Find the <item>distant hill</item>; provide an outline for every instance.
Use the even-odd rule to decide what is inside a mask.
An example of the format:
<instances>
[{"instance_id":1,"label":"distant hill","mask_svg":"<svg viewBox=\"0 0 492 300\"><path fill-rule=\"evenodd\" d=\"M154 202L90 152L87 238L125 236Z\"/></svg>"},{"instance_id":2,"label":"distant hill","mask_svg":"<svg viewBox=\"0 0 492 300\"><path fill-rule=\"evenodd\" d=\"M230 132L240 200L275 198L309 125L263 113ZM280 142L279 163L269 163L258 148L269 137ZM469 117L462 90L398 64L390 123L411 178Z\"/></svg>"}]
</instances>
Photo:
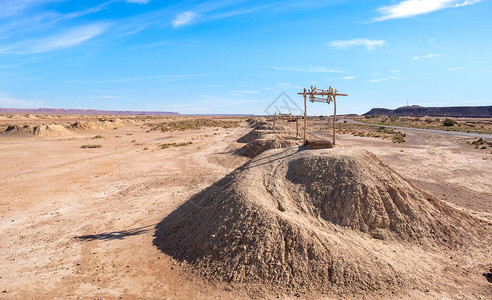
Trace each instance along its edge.
<instances>
[{"instance_id":1,"label":"distant hill","mask_svg":"<svg viewBox=\"0 0 492 300\"><path fill-rule=\"evenodd\" d=\"M365 116L370 115L401 116L423 117L424 116L449 117L465 117L488 118L492 117L492 106L467 106L445 107L424 107L416 105L411 106L406 106L398 108L394 110L382 108L373 108L368 112L363 115Z\"/></svg>"},{"instance_id":2,"label":"distant hill","mask_svg":"<svg viewBox=\"0 0 492 300\"><path fill-rule=\"evenodd\" d=\"M98 110L74 109L62 109L50 108L28 109L6 108L0 108L0 113L23 114L67 114L90 115L180 115L176 112L167 112L145 111L120 111Z\"/></svg>"}]
</instances>

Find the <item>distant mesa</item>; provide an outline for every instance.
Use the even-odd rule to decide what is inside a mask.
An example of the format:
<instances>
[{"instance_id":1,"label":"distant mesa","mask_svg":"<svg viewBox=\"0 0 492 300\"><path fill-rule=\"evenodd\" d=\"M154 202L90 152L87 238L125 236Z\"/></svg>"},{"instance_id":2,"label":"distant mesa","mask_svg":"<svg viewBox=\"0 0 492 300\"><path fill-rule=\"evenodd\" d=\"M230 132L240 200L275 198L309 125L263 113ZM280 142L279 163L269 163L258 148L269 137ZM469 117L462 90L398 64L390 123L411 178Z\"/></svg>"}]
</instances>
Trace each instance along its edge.
<instances>
[{"instance_id":1,"label":"distant mesa","mask_svg":"<svg viewBox=\"0 0 492 300\"><path fill-rule=\"evenodd\" d=\"M396 116L401 116L422 117L426 116L447 117L467 117L484 118L488 118L492 117L492 106L467 106L445 107L424 107L416 105L406 106L398 108L394 110L382 108L373 108L368 112L363 115L366 116L373 115Z\"/></svg>"},{"instance_id":2,"label":"distant mesa","mask_svg":"<svg viewBox=\"0 0 492 300\"><path fill-rule=\"evenodd\" d=\"M0 108L0 113L25 114L37 113L38 114L68 114L91 115L180 115L176 112L169 112L147 111L121 111L99 110L73 109L42 108L36 109L28 109L6 108Z\"/></svg>"}]
</instances>

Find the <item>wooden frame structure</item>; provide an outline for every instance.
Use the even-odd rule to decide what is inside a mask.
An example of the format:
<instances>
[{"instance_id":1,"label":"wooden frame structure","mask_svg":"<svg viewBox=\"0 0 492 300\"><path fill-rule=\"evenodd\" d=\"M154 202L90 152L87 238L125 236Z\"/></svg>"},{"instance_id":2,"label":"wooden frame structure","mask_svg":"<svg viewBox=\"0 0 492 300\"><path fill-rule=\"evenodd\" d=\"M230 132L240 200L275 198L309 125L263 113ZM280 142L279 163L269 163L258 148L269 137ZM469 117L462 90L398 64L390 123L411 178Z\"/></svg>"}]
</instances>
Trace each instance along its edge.
<instances>
[{"instance_id":1,"label":"wooden frame structure","mask_svg":"<svg viewBox=\"0 0 492 300\"><path fill-rule=\"evenodd\" d=\"M306 143L307 116L307 100L309 95L309 101L313 103L318 102L330 104L332 100L334 103L333 129L333 145L335 145L336 123L336 96L348 96L348 94L344 94L338 93L338 90L334 89L330 86L327 90L322 89L318 89L315 87L311 86L311 89L307 90L305 87L303 92L298 93L298 95L302 95L304 98L304 143Z\"/></svg>"},{"instance_id":2,"label":"wooden frame structure","mask_svg":"<svg viewBox=\"0 0 492 300\"><path fill-rule=\"evenodd\" d=\"M298 119L299 121L300 116L291 115L293 114L291 113L287 114L283 114L279 113L278 116L276 112L275 113L273 116L273 126L272 128L274 133L275 131L276 120L285 120L288 122L296 122L296 138L298 138L299 134L299 124Z\"/></svg>"}]
</instances>

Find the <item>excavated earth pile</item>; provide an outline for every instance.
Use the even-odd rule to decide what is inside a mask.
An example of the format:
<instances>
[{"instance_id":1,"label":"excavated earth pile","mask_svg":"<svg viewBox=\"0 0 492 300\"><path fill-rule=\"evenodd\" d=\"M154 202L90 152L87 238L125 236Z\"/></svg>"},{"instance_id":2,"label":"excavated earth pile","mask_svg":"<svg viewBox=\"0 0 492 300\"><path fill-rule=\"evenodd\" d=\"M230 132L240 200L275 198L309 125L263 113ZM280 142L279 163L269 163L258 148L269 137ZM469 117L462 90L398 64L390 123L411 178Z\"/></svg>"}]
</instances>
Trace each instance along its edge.
<instances>
[{"instance_id":1,"label":"excavated earth pile","mask_svg":"<svg viewBox=\"0 0 492 300\"><path fill-rule=\"evenodd\" d=\"M301 144L300 140L294 137L296 135L283 126L277 125L275 133L272 132L272 127L267 122L252 120L248 122L254 129L244 136L237 140L238 143L248 143L246 145L236 151L236 154L248 157L254 157L262 153L267 150L284 148Z\"/></svg>"},{"instance_id":2,"label":"excavated earth pile","mask_svg":"<svg viewBox=\"0 0 492 300\"><path fill-rule=\"evenodd\" d=\"M192 198L157 225L154 243L162 251L191 265L193 270L209 279L241 284L257 284L280 291L359 292L364 291L382 293L396 292L415 283L419 276L411 273L422 265L418 255L393 254L388 245L398 245L404 249L460 249L485 232L475 218L452 208L413 186L367 151L350 149L306 150L296 147L268 151L258 156Z\"/></svg>"},{"instance_id":3,"label":"excavated earth pile","mask_svg":"<svg viewBox=\"0 0 492 300\"><path fill-rule=\"evenodd\" d=\"M3 135L15 137L37 136L48 137L53 137L70 136L74 134L60 124L46 124L48 125L43 124L43 125L34 126L30 125L9 125L3 133Z\"/></svg>"}]
</instances>

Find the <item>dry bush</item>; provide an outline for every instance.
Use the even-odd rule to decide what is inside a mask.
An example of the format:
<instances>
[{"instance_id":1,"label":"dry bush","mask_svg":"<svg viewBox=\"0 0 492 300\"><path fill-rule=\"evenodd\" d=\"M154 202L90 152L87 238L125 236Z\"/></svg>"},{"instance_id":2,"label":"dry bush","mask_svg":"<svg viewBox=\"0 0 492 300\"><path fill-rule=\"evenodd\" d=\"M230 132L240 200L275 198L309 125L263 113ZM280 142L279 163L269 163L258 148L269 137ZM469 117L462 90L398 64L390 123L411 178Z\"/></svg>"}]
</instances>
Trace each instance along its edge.
<instances>
[{"instance_id":1,"label":"dry bush","mask_svg":"<svg viewBox=\"0 0 492 300\"><path fill-rule=\"evenodd\" d=\"M167 122L156 124L151 124L152 130L159 130L163 132L174 131L197 130L201 129L204 127L211 127L230 128L234 128L240 125L238 121L215 120L213 119L194 119L192 120L187 120Z\"/></svg>"}]
</instances>

